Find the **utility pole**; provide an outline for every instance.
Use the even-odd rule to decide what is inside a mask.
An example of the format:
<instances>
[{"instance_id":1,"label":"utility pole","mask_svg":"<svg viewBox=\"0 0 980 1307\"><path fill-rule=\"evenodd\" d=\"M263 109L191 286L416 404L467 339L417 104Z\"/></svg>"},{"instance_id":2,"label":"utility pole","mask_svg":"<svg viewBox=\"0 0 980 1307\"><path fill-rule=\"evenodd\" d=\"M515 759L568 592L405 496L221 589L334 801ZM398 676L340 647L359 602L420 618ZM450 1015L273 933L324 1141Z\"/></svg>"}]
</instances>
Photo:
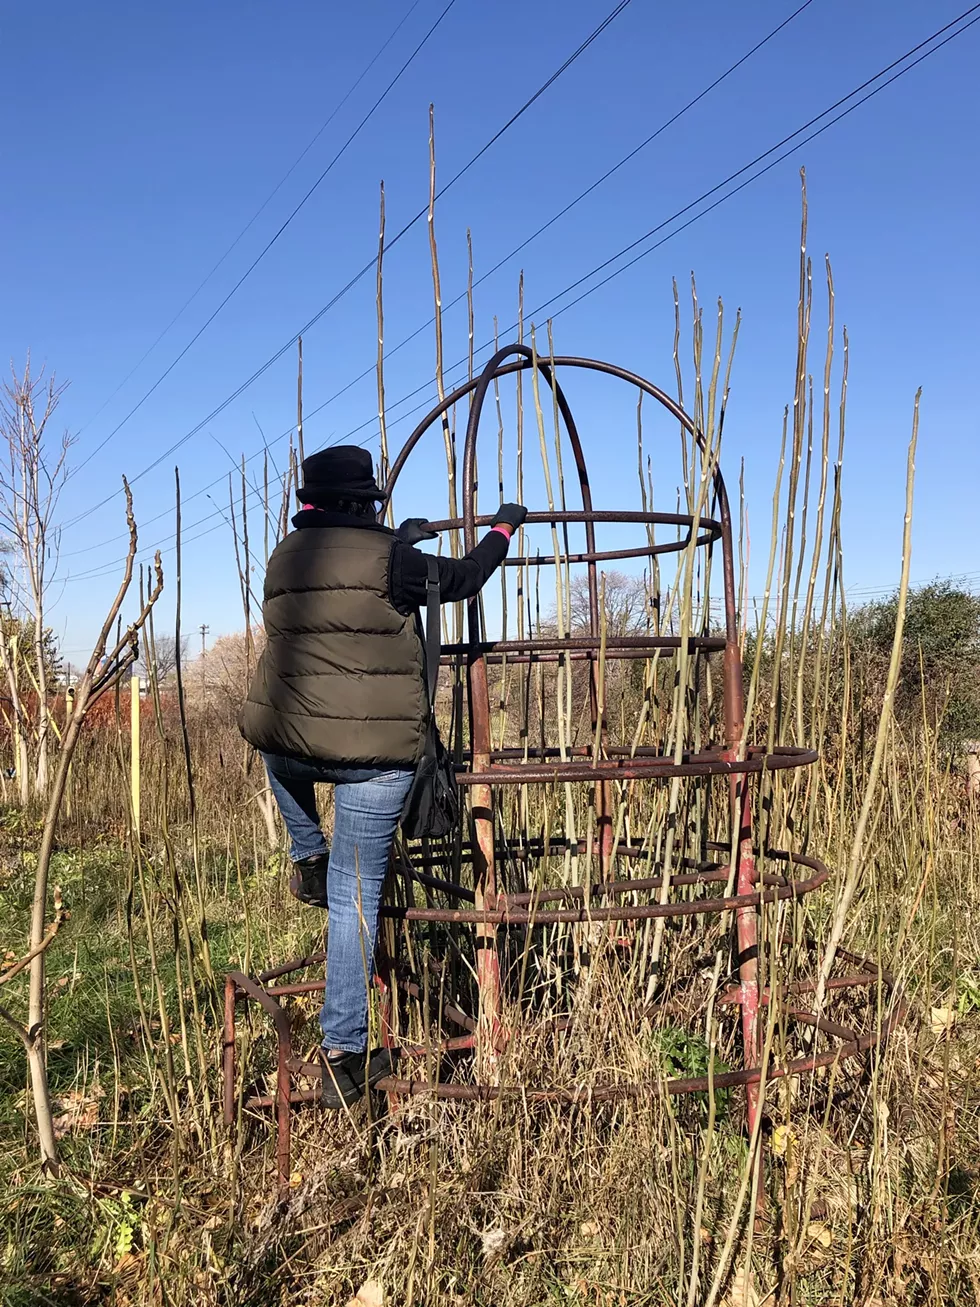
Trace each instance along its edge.
<instances>
[{"instance_id":1,"label":"utility pole","mask_svg":"<svg viewBox=\"0 0 980 1307\"><path fill-rule=\"evenodd\" d=\"M199 629L201 637L201 677L202 699L202 710L206 703L206 637L209 632L209 626L202 623Z\"/></svg>"}]
</instances>

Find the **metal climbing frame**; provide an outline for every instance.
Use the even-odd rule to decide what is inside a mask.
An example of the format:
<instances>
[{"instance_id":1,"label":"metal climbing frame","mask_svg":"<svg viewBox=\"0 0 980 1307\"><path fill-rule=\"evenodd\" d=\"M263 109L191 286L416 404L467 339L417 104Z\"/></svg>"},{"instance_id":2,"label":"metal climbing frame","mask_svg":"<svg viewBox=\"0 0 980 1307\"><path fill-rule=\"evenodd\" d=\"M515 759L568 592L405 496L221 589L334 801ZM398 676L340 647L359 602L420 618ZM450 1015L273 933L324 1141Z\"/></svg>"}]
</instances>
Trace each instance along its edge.
<instances>
[{"instance_id":1,"label":"metal climbing frame","mask_svg":"<svg viewBox=\"0 0 980 1307\"><path fill-rule=\"evenodd\" d=\"M389 495L421 437L459 402L472 395L463 454L463 516L432 523L438 531L462 528L467 551L492 517L476 514L477 436L486 395L496 379L536 366L553 393L574 459L581 495L581 510L528 513L527 523L582 523L587 548L560 561L586 565L589 606L589 634L559 639L541 636L494 641L484 638L479 601L468 602L468 640L443 646L443 661L465 664L469 711L469 748L458 776L468 795L469 840L455 847L454 864L472 863L472 889L430 872L445 869L450 855L423 849L418 859L395 859L395 872L452 900L450 907L424 906L386 904L382 914L408 921L474 926L479 1004L475 1015L445 1003L441 1014L463 1033L418 1047L401 1047L400 1073L378 1086L393 1096L427 1093L454 1100L488 1100L512 1092L533 1099L595 1102L646 1092L643 1085L617 1084L580 1089L495 1083L495 1076L443 1083L404 1073L427 1054L481 1050L491 1058L507 1041L501 1022L502 999L498 933L508 928L734 914L738 980L715 1001L740 1006L743 1069L715 1073L709 1081L715 1090L745 1086L749 1129L757 1125L760 1081L800 1075L865 1052L886 1036L891 978L877 966L843 953L851 971L831 978L830 990L877 986L878 1027L863 1034L800 1005L812 982L783 984L788 1017L836 1042L829 1050L761 1067L761 1016L771 992L760 986L758 966L759 917L763 904L802 897L821 887L831 873L817 858L767 850L767 859L786 863L786 874L760 874L752 834L752 777L763 771L805 767L817 760L817 752L798 747L761 748L743 743L744 699L737 615L731 513L722 475L713 467L713 518L680 514L595 510L579 432L557 375L563 369L585 369L625 381L664 407L708 455L702 435L678 404L648 380L612 364L579 357L538 358L523 344L499 349L478 378L455 389L418 424L392 467L386 488ZM689 636L688 653L723 656L723 742L679 758L607 744L596 687L599 661L663 658L681 650L679 636L606 637L601 633L598 564L689 549L693 534L695 547L721 546L725 634ZM495 790L508 786L557 782L593 784L596 821L591 851L598 859L600 878L595 884L506 892L497 884L501 845L495 833ZM613 860L635 861L649 855L644 846L616 843L614 784L677 777L728 777L735 847L712 846L724 857L694 864L668 877L612 879ZM509 661L587 662L592 727L603 747L565 748L493 748L488 663ZM276 1092L243 1096L245 1109L274 1108L277 1122L277 1167L280 1186L289 1182L291 1108L318 1097L318 1090L296 1086L295 1078L320 1078L320 1068L294 1055L290 1017L281 999L324 990L324 980L287 981L287 977L325 961L322 953L284 963L253 978L233 971L226 978L223 1052L225 1117L232 1125L239 1105L236 1081L236 1012L241 1005L257 1004L271 1017L277 1040ZM421 998L420 983L379 954L384 1029L391 1040L391 1015L397 989ZM633 548L601 551L596 546L596 524L638 525L647 541ZM709 1076L669 1080L664 1087L671 1095L707 1091ZM670 890L718 884L724 888L717 897L667 897ZM557 847L524 839L520 851L524 859ZM677 537L656 544L649 527L674 527ZM545 558L508 557L506 566L548 564ZM657 901L634 901L657 891Z\"/></svg>"}]
</instances>

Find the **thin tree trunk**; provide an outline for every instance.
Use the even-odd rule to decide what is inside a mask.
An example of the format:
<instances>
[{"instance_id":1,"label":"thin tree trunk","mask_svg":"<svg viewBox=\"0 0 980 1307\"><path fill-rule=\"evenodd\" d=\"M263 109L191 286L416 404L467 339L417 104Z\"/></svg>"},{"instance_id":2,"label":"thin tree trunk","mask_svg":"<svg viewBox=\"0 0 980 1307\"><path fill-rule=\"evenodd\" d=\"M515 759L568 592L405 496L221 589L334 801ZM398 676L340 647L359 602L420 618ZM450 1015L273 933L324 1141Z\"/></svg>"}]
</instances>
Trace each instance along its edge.
<instances>
[{"instance_id":1,"label":"thin tree trunk","mask_svg":"<svg viewBox=\"0 0 980 1307\"><path fill-rule=\"evenodd\" d=\"M274 798L271 790L267 788L261 791L257 797L258 805L265 824L269 848L274 852L279 846L279 836L276 827L274 813L275 809Z\"/></svg>"},{"instance_id":2,"label":"thin tree trunk","mask_svg":"<svg viewBox=\"0 0 980 1307\"><path fill-rule=\"evenodd\" d=\"M11 704L12 738L15 772L21 806L26 806L29 800L29 760L26 737L23 706L20 695L16 666L18 648L16 636L12 637L8 646L7 636L2 636L2 658Z\"/></svg>"},{"instance_id":3,"label":"thin tree trunk","mask_svg":"<svg viewBox=\"0 0 980 1307\"><path fill-rule=\"evenodd\" d=\"M45 954L41 947L44 939L50 862L53 851L57 820L67 784L69 766L74 752L91 687L91 677L87 673L79 688L75 712L66 729L53 787L48 799L36 873L28 951L35 953L30 964L27 1033L28 1062L41 1150L42 1168L48 1173L58 1174L58 1160L46 1066L44 1007Z\"/></svg>"},{"instance_id":4,"label":"thin tree trunk","mask_svg":"<svg viewBox=\"0 0 980 1307\"><path fill-rule=\"evenodd\" d=\"M46 797L49 785L49 718L47 677L44 660L43 619L43 597L39 592L35 599L34 646L37 675L38 697L38 747L35 780L35 795L42 799Z\"/></svg>"}]
</instances>

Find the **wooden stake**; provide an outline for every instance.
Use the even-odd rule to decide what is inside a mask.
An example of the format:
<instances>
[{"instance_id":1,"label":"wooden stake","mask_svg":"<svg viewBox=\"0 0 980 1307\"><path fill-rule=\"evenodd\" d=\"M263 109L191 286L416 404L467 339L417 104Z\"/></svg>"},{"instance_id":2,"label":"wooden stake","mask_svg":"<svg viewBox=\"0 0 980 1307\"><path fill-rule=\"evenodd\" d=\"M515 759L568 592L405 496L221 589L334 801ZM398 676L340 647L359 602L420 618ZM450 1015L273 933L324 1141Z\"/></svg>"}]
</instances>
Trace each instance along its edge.
<instances>
[{"instance_id":1,"label":"wooden stake","mask_svg":"<svg viewBox=\"0 0 980 1307\"><path fill-rule=\"evenodd\" d=\"M134 671L131 680L131 789L134 835L138 840L140 832L140 676Z\"/></svg>"}]
</instances>

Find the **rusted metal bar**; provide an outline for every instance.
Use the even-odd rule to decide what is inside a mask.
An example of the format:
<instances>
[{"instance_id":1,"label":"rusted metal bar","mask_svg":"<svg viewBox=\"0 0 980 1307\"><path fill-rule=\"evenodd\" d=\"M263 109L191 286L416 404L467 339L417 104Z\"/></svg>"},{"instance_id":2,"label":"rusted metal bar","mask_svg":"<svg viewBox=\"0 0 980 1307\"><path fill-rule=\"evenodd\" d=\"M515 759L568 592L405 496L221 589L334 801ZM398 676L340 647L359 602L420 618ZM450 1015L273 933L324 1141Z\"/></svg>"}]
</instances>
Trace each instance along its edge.
<instances>
[{"instance_id":1,"label":"rusted metal bar","mask_svg":"<svg viewBox=\"0 0 980 1307\"><path fill-rule=\"evenodd\" d=\"M275 997L284 997L295 996L324 991L326 983L325 978L318 981L312 981L266 987L266 994Z\"/></svg>"},{"instance_id":2,"label":"rusted metal bar","mask_svg":"<svg viewBox=\"0 0 980 1307\"><path fill-rule=\"evenodd\" d=\"M453 1004L442 1002L440 1010L444 1016L458 1026L472 1033L477 1030L477 1022L471 1017ZM420 1001L424 998L421 988L416 982L398 977L396 984L403 990Z\"/></svg>"},{"instance_id":3,"label":"rusted metal bar","mask_svg":"<svg viewBox=\"0 0 980 1307\"><path fill-rule=\"evenodd\" d=\"M498 906L507 909L530 904L536 905L548 902L563 902L586 898L585 886L567 886L558 888L516 892L498 896ZM635 892L662 889L664 884L662 876L593 884L589 889L589 895L598 898ZM680 873L669 876L668 883L671 887L684 887L708 883L720 883L728 880L727 867L714 870L691 874ZM786 888L789 884L784 877L767 874L756 877L756 884L762 883L766 887Z\"/></svg>"},{"instance_id":4,"label":"rusted metal bar","mask_svg":"<svg viewBox=\"0 0 980 1307\"><path fill-rule=\"evenodd\" d=\"M688 755L688 760L677 764L672 758L638 756L632 759L602 759L590 764L558 761L545 765L512 766L490 765L483 771L463 772L456 774L459 784L482 786L531 783L535 784L593 780L605 777L616 780L636 780L682 776L732 775L797 768L811 764L818 756L815 751L787 746L773 749L771 753L751 753L743 759L731 759L720 753Z\"/></svg>"},{"instance_id":5,"label":"rusted metal bar","mask_svg":"<svg viewBox=\"0 0 980 1307\"><path fill-rule=\"evenodd\" d=\"M796 1009L791 1009L789 1015L798 1022L809 1026L829 1036L837 1038L846 1043L854 1042L858 1037L857 1033L851 1028L833 1021L828 1018Z\"/></svg>"},{"instance_id":6,"label":"rusted metal bar","mask_svg":"<svg viewBox=\"0 0 980 1307\"><path fill-rule=\"evenodd\" d=\"M474 891L440 878L419 871L409 864L406 868L399 865L398 870L423 886L444 893L453 897L475 902L475 896Z\"/></svg>"},{"instance_id":7,"label":"rusted metal bar","mask_svg":"<svg viewBox=\"0 0 980 1307\"><path fill-rule=\"evenodd\" d=\"M619 550L597 551L586 551L561 555L561 563L586 563L593 565L597 562L644 558L679 552L685 547L686 541L669 541L658 545ZM502 567L554 565L554 560L546 556L517 555L503 560ZM695 543L699 546L710 544L714 538L710 533L699 537Z\"/></svg>"},{"instance_id":8,"label":"rusted metal bar","mask_svg":"<svg viewBox=\"0 0 980 1307\"><path fill-rule=\"evenodd\" d=\"M860 972L830 978L824 987L828 990L839 990L872 985L881 982L890 988L894 983L889 973L883 971L880 975L870 972ZM798 995L815 992L817 985L815 981L793 981L781 987L786 995ZM716 1005L732 1005L740 1002L740 992L738 987L732 986L716 998ZM760 993L760 1004L768 1004L772 998L767 988Z\"/></svg>"},{"instance_id":9,"label":"rusted metal bar","mask_svg":"<svg viewBox=\"0 0 980 1307\"><path fill-rule=\"evenodd\" d=\"M235 971L228 974L228 978L243 994L263 1007L273 1019L277 1037L276 1128L276 1159L278 1188L281 1196L288 1191L290 1171L291 1136L290 1075L289 1064L292 1054L292 1041L290 1025L287 1015L280 1005L263 990L261 986L243 973Z\"/></svg>"},{"instance_id":10,"label":"rusted metal bar","mask_svg":"<svg viewBox=\"0 0 980 1307\"><path fill-rule=\"evenodd\" d=\"M557 1101L583 1104L600 1103L657 1092L658 1085L669 1095L683 1095L758 1085L763 1079L760 1067L716 1073L712 1076L677 1078L646 1084L626 1083L581 1088L537 1088L520 1085L467 1085L390 1077L378 1082L377 1089L407 1095L431 1094L436 1097L458 1101L493 1101L500 1098L520 1098L532 1101ZM859 1056L884 1043L902 1018L900 1013L883 1021L880 1029L860 1036L831 1050L769 1067L765 1079L771 1081L806 1074ZM252 1096L245 1101L245 1108L266 1108L276 1105L273 1096ZM299 1090L290 1095L294 1103L319 1100L319 1090ZM309 1075L318 1072L311 1064L303 1064Z\"/></svg>"},{"instance_id":11,"label":"rusted metal bar","mask_svg":"<svg viewBox=\"0 0 980 1307\"><path fill-rule=\"evenodd\" d=\"M583 906L579 908L535 912L498 906L492 909L452 909L410 908L392 905L381 908L383 915L408 920L502 926L527 924L546 925L562 922L575 923L639 920L709 914L732 910L753 909L764 903L803 897L824 883L831 873L825 869L809 878L763 891L742 893L713 899L694 900L677 903L651 904L612 908Z\"/></svg>"},{"instance_id":12,"label":"rusted metal bar","mask_svg":"<svg viewBox=\"0 0 980 1307\"><path fill-rule=\"evenodd\" d=\"M448 1038L441 1041L435 1046L425 1045L402 1045L398 1055L402 1058L418 1058L432 1055L471 1050L475 1047L476 1035L471 1033L466 1035Z\"/></svg>"},{"instance_id":13,"label":"rusted metal bar","mask_svg":"<svg viewBox=\"0 0 980 1307\"><path fill-rule=\"evenodd\" d=\"M276 1117L276 1155L278 1188L281 1197L288 1192L291 1171L291 1079L289 1067L290 1045L280 1037L277 1048Z\"/></svg>"},{"instance_id":14,"label":"rusted metal bar","mask_svg":"<svg viewBox=\"0 0 980 1307\"><path fill-rule=\"evenodd\" d=\"M561 752L557 746L529 746L526 751L517 747L507 747L490 751L491 762L526 759L528 763L560 758ZM648 759L666 765L673 765L673 759L668 759L653 746L638 746L634 749L628 746L608 745L606 749L607 760L613 761L619 759L627 761ZM593 749L588 745L566 746L565 756L571 759L588 758L592 766ZM726 761L726 750L707 748L699 755L685 755L689 759L706 758Z\"/></svg>"},{"instance_id":15,"label":"rusted metal bar","mask_svg":"<svg viewBox=\"0 0 980 1307\"><path fill-rule=\"evenodd\" d=\"M555 525L563 523L664 525L693 527L695 519L692 515L668 513L655 511L619 510L594 510L590 508L580 510L530 511L525 521L529 524L544 524ZM465 527L466 516L429 521L426 526L438 532ZM698 521L699 528L710 532L713 540L719 539L723 532L723 523L702 516ZM494 520L493 514L474 515L472 519L474 527L490 526ZM536 557L531 561L538 562Z\"/></svg>"},{"instance_id":16,"label":"rusted metal bar","mask_svg":"<svg viewBox=\"0 0 980 1307\"><path fill-rule=\"evenodd\" d=\"M749 778L744 776L731 784L734 814L738 822L736 881L737 898L741 899L736 911L736 932L740 991L742 1035L745 1061L752 1066L758 1061L760 1053L758 961L758 906L769 900L764 894L755 895L756 903L747 902L756 878L755 855L751 836L752 818ZM748 1124L751 1137L758 1126L759 1096L757 1084L747 1084ZM761 1166L762 1150L760 1146L756 1154ZM780 890L768 892L778 896ZM761 1193L761 1182L755 1192Z\"/></svg>"},{"instance_id":17,"label":"rusted metal bar","mask_svg":"<svg viewBox=\"0 0 980 1307\"><path fill-rule=\"evenodd\" d=\"M318 952L301 958L290 961L259 973L257 979L260 984L264 984L281 976L326 961L326 952ZM232 975L237 976L242 973L232 972Z\"/></svg>"},{"instance_id":18,"label":"rusted metal bar","mask_svg":"<svg viewBox=\"0 0 980 1307\"><path fill-rule=\"evenodd\" d=\"M379 1082L377 1088L387 1090L390 1086L401 1094L431 1094L440 1098L464 1101L493 1101L502 1097L526 1099L532 1101L556 1101L581 1104L598 1103L657 1092L657 1082L646 1084L623 1084L591 1087L538 1089L520 1085L509 1086L493 1085L435 1084L392 1077ZM768 1067L765 1077L760 1067L696 1077L672 1079L662 1082L662 1091L672 1095L682 1095L742 1087L757 1087L764 1079L768 1082L805 1074L855 1057L872 1049L887 1038L895 1023L884 1021L880 1030L863 1035L851 1042L820 1054L792 1060L784 1064Z\"/></svg>"},{"instance_id":19,"label":"rusted metal bar","mask_svg":"<svg viewBox=\"0 0 980 1307\"><path fill-rule=\"evenodd\" d=\"M532 637L494 641L490 640L479 641L475 644L447 643L442 646L443 655L467 655L500 652L515 654L527 651L538 652L590 651L598 653L601 641L599 636L570 636L561 639L546 637ZM690 654L697 650L722 651L727 645L722 637L689 636L684 642L680 637L643 636L608 637L605 644L606 653L615 650L633 650L653 653L659 650L677 651L684 645Z\"/></svg>"},{"instance_id":20,"label":"rusted metal bar","mask_svg":"<svg viewBox=\"0 0 980 1307\"><path fill-rule=\"evenodd\" d=\"M482 654L488 665L524 665L586 662L595 664L599 657L598 651L589 649L570 649L562 652L548 650L523 654L510 654L493 651ZM644 661L654 658L655 651L648 648L639 647L611 649L605 655L605 661ZM441 658L441 666L454 666L465 656L461 654L451 654Z\"/></svg>"}]
</instances>

